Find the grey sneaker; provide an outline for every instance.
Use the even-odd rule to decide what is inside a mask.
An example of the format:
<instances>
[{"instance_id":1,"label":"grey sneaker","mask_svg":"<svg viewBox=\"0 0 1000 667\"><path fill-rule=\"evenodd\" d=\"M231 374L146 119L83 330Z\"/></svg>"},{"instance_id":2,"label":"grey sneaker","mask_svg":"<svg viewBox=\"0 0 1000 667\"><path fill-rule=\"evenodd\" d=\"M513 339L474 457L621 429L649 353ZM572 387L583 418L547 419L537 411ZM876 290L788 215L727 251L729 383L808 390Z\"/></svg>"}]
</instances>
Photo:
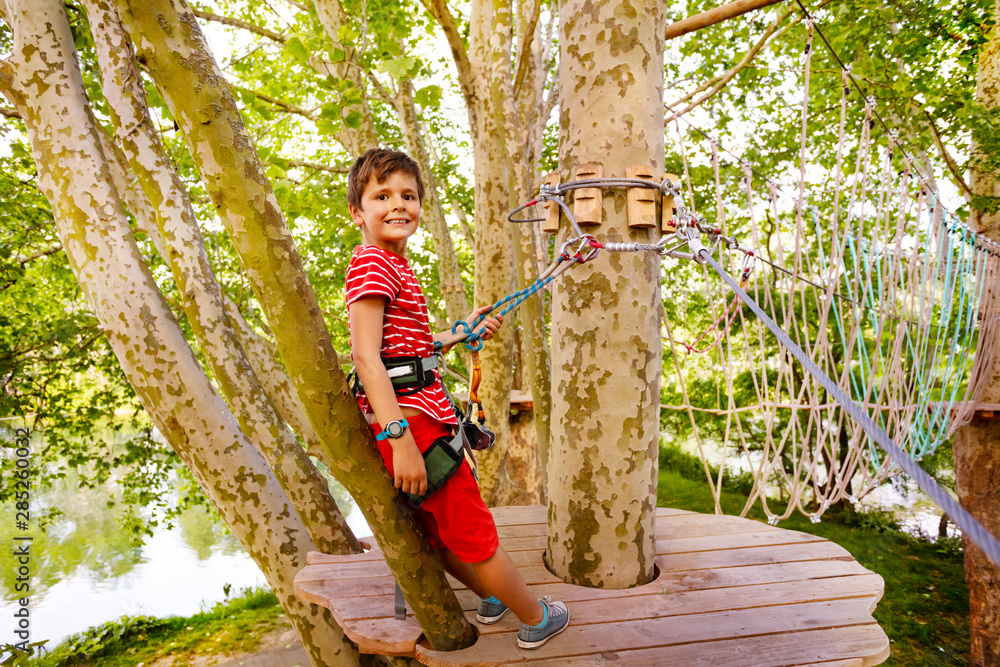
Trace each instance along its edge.
<instances>
[{"instance_id":1,"label":"grey sneaker","mask_svg":"<svg viewBox=\"0 0 1000 667\"><path fill-rule=\"evenodd\" d=\"M520 648L529 649L535 649L540 647L553 637L566 629L569 625L570 615L569 611L565 604L559 601L551 602L549 596L545 596L538 601L543 605L544 611L543 621L537 626L530 626L522 623L518 636L517 643Z\"/></svg>"},{"instance_id":2,"label":"grey sneaker","mask_svg":"<svg viewBox=\"0 0 1000 667\"><path fill-rule=\"evenodd\" d=\"M510 610L508 607L494 597L486 600L480 599L476 618L480 623L487 624L493 624L501 620Z\"/></svg>"}]
</instances>

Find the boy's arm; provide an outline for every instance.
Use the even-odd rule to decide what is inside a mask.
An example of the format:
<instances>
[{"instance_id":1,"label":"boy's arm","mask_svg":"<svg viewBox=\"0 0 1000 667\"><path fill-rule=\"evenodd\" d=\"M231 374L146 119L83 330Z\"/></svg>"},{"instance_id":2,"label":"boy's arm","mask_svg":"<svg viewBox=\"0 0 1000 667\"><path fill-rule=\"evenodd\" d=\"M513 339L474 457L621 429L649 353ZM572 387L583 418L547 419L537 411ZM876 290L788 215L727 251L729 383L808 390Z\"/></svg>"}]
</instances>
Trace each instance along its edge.
<instances>
[{"instance_id":1,"label":"boy's arm","mask_svg":"<svg viewBox=\"0 0 1000 667\"><path fill-rule=\"evenodd\" d=\"M404 419L391 382L380 356L385 300L381 297L360 299L349 305L349 317L355 370L363 386L369 403L379 424L384 426L392 421ZM400 438L388 439L393 452L394 487L406 492L422 495L427 491L426 471L423 459L410 430L408 428Z\"/></svg>"}]
</instances>

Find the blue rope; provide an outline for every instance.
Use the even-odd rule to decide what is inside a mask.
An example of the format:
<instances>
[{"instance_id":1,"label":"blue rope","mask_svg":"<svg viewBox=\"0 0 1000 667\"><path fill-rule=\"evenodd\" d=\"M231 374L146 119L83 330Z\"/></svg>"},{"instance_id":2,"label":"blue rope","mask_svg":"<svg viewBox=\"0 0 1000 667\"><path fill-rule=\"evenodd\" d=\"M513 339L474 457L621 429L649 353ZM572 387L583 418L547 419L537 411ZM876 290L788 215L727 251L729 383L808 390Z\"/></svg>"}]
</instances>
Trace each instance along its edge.
<instances>
[{"instance_id":1,"label":"blue rope","mask_svg":"<svg viewBox=\"0 0 1000 667\"><path fill-rule=\"evenodd\" d=\"M481 333L476 330L486 317L498 308L507 304L497 315L501 317L512 311L551 282L557 276L553 273L546 277L537 279L527 287L504 297L495 303L491 305L489 309L475 318L471 325L464 320L458 320L452 325L451 332L457 334L460 328L467 336L463 344L471 351L479 351L483 345ZM558 258L557 265L565 261L582 262L583 258L579 253L573 257L567 253L561 253Z\"/></svg>"}]
</instances>

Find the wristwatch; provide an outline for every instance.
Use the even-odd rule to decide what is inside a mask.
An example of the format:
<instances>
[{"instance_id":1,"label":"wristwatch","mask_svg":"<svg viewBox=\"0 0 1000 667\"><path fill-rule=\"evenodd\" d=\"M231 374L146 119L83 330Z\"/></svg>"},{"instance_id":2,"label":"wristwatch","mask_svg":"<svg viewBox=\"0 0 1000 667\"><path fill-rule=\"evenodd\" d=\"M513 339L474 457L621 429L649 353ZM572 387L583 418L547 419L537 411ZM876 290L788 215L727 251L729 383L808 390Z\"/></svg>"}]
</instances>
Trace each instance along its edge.
<instances>
[{"instance_id":1,"label":"wristwatch","mask_svg":"<svg viewBox=\"0 0 1000 667\"><path fill-rule=\"evenodd\" d=\"M397 439L403 435L409 425L406 419L402 419L400 420L395 420L388 423L382 432L376 435L376 441L382 441L388 438Z\"/></svg>"}]
</instances>

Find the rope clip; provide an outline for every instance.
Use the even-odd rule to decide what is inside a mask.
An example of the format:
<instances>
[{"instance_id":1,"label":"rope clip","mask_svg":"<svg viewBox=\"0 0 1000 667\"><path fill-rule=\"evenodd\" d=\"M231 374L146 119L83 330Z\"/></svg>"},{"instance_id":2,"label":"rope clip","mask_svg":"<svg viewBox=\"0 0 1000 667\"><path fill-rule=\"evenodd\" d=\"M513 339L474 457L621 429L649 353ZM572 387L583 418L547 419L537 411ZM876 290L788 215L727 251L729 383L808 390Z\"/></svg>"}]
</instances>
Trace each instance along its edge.
<instances>
[{"instance_id":1,"label":"rope clip","mask_svg":"<svg viewBox=\"0 0 1000 667\"><path fill-rule=\"evenodd\" d=\"M569 239L561 246L561 256L572 258L581 264L585 263L595 258L599 253L603 245L592 234L583 234L583 235ZM568 248L575 243L578 243L575 254L569 252ZM589 250L586 255L582 254L584 250Z\"/></svg>"}]
</instances>

